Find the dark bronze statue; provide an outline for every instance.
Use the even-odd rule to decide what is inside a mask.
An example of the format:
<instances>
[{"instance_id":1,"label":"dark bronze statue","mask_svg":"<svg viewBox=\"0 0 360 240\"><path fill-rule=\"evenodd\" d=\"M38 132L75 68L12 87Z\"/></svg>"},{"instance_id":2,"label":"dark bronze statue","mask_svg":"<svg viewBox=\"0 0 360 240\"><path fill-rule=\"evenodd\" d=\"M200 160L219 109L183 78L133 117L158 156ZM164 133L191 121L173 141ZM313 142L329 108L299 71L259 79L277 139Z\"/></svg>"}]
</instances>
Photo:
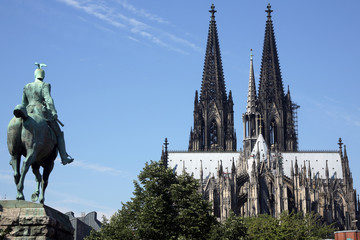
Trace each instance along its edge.
<instances>
[{"instance_id":1,"label":"dark bronze statue","mask_svg":"<svg viewBox=\"0 0 360 240\"><path fill-rule=\"evenodd\" d=\"M9 152L11 156L10 166L12 165L14 172L14 178L17 189L17 200L24 200L23 189L25 176L31 166L35 176L37 186L35 191L32 195L32 201L36 201L39 199L40 203L44 203L44 193L48 183L48 179L54 165L54 161L59 150L62 164L66 165L74 160L66 152L64 137L63 133L60 129L58 122L62 125L57 116L57 112L54 105L54 102L50 94L51 85L47 83L44 83L45 73L42 67L47 65L35 63L38 67L35 71L35 81L26 85L24 88L22 103L16 106L14 110L15 117L11 120L8 126L7 137L7 141ZM25 157L20 173L20 164L21 156ZM43 175L40 174L40 166L43 167ZM42 190L40 194L40 183Z\"/></svg>"}]
</instances>

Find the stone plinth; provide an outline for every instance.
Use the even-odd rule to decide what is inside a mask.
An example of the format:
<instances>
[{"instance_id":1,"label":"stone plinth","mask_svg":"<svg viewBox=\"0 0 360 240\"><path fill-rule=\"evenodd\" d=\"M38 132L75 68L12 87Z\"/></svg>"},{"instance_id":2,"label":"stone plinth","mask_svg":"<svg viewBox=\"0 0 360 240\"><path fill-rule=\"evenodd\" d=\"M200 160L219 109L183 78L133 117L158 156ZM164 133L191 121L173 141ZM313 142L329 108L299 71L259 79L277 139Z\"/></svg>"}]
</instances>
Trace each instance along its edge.
<instances>
[{"instance_id":1,"label":"stone plinth","mask_svg":"<svg viewBox=\"0 0 360 240\"><path fill-rule=\"evenodd\" d=\"M73 234L74 230L68 217L64 214L56 210L45 205L25 201L9 200L2 200L0 203L0 229L4 230L9 227L11 228L11 232L7 235L5 239L18 240L73 240Z\"/></svg>"}]
</instances>

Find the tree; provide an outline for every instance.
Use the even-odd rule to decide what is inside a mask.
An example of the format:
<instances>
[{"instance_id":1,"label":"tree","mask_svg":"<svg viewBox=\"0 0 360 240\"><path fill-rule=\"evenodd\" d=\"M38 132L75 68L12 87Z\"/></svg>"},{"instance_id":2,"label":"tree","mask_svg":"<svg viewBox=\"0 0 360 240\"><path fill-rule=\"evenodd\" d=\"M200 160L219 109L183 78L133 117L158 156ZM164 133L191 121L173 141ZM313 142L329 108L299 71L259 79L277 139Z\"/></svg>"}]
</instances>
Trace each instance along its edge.
<instances>
[{"instance_id":1,"label":"tree","mask_svg":"<svg viewBox=\"0 0 360 240\"><path fill-rule=\"evenodd\" d=\"M247 228L246 228L243 217L237 216L232 212L230 212L230 216L224 222L213 227L212 232L210 239L211 240L248 240Z\"/></svg>"},{"instance_id":2,"label":"tree","mask_svg":"<svg viewBox=\"0 0 360 240\"><path fill-rule=\"evenodd\" d=\"M275 239L276 240L294 239L295 240L314 240L326 238L334 232L333 225L327 225L323 223L321 217L317 214L311 213L303 215L303 213L296 213L298 214L283 212L279 218L274 218L269 215L261 215L245 219L245 223L248 229L248 232L250 239L271 240Z\"/></svg>"},{"instance_id":3,"label":"tree","mask_svg":"<svg viewBox=\"0 0 360 240\"><path fill-rule=\"evenodd\" d=\"M142 172L138 176L138 181L134 181L134 196L130 201L123 204L122 208L108 220L104 219L103 224L99 232L93 232L86 240L109 239L206 239L212 227L217 223L215 218L211 213L211 208L209 202L203 200L201 195L198 191L199 187L197 180L187 174L177 176L171 169L167 169L157 162L146 163Z\"/></svg>"}]
</instances>

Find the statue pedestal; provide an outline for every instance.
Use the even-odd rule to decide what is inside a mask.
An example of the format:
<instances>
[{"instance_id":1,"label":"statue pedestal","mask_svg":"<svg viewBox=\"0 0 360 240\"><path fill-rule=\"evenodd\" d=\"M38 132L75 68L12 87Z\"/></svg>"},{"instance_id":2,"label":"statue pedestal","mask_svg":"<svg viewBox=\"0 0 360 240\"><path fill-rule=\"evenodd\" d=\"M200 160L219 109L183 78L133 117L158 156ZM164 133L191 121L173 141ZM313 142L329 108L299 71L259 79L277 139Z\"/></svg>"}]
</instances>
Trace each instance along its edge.
<instances>
[{"instance_id":1,"label":"statue pedestal","mask_svg":"<svg viewBox=\"0 0 360 240\"><path fill-rule=\"evenodd\" d=\"M4 230L9 227L11 228L10 233L6 235L5 239L20 240L74 240L73 236L74 230L68 217L64 214L56 210L45 205L19 200L21 201L13 200L2 200L0 203L0 229Z\"/></svg>"}]
</instances>

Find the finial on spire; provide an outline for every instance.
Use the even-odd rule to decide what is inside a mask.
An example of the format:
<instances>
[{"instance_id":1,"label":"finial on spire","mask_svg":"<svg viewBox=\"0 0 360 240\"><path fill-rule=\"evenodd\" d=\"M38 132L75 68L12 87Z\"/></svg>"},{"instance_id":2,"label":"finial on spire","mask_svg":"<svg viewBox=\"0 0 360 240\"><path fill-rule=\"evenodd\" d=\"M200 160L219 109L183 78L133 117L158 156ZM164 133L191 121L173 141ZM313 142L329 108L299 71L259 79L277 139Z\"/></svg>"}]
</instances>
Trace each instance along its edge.
<instances>
[{"instance_id":1,"label":"finial on spire","mask_svg":"<svg viewBox=\"0 0 360 240\"><path fill-rule=\"evenodd\" d=\"M268 9L264 11L268 13L267 18L268 16L268 20L271 20L271 12L273 12L273 10L271 10L271 6L270 3L268 3L267 8Z\"/></svg>"},{"instance_id":2,"label":"finial on spire","mask_svg":"<svg viewBox=\"0 0 360 240\"><path fill-rule=\"evenodd\" d=\"M165 167L166 169L168 166L168 144L169 146L168 140L169 139L165 138L165 141L163 145L163 150L164 148L165 147L164 155L163 164Z\"/></svg>"},{"instance_id":3,"label":"finial on spire","mask_svg":"<svg viewBox=\"0 0 360 240\"><path fill-rule=\"evenodd\" d=\"M264 120L261 116L257 119L259 120L259 124L260 134L262 134L262 120Z\"/></svg>"},{"instance_id":4,"label":"finial on spire","mask_svg":"<svg viewBox=\"0 0 360 240\"><path fill-rule=\"evenodd\" d=\"M339 138L339 142L338 143L339 147L339 151L342 158L342 144L343 146L342 140L343 139Z\"/></svg>"},{"instance_id":5,"label":"finial on spire","mask_svg":"<svg viewBox=\"0 0 360 240\"><path fill-rule=\"evenodd\" d=\"M213 15L211 17L213 21L215 18L215 14L214 16L215 12L217 12L215 9L214 3L213 5L212 3L211 10L208 11Z\"/></svg>"},{"instance_id":6,"label":"finial on spire","mask_svg":"<svg viewBox=\"0 0 360 240\"><path fill-rule=\"evenodd\" d=\"M170 144L169 143L167 138L165 138L165 142L164 143L165 147L165 151L167 151L168 148L166 147Z\"/></svg>"},{"instance_id":7,"label":"finial on spire","mask_svg":"<svg viewBox=\"0 0 360 240\"><path fill-rule=\"evenodd\" d=\"M252 51L254 50L252 49L250 49L250 60L252 61L253 60L253 56L254 56Z\"/></svg>"}]
</instances>

